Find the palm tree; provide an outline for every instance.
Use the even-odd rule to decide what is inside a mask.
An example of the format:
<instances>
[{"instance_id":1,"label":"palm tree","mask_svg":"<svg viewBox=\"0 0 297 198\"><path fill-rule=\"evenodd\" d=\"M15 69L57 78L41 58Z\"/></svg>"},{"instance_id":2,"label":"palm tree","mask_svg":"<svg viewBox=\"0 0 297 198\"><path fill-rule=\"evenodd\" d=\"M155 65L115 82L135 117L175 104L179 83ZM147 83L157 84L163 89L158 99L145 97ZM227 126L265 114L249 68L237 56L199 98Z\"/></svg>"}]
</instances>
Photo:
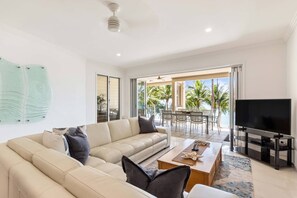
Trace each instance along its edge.
<instances>
[{"instance_id":1,"label":"palm tree","mask_svg":"<svg viewBox=\"0 0 297 198\"><path fill-rule=\"evenodd\" d=\"M165 107L167 111L168 109L169 101L172 97L172 86L170 85L166 85L164 86L160 86L156 89L157 93L157 97L161 100L165 100Z\"/></svg>"},{"instance_id":2,"label":"palm tree","mask_svg":"<svg viewBox=\"0 0 297 198\"><path fill-rule=\"evenodd\" d=\"M147 87L147 105L148 107L152 107L153 108L153 112L155 115L156 111L156 107L160 101L160 99L158 97L158 89L156 87L152 86L153 87Z\"/></svg>"},{"instance_id":3,"label":"palm tree","mask_svg":"<svg viewBox=\"0 0 297 198\"><path fill-rule=\"evenodd\" d=\"M214 115L216 115L216 110L218 113L217 122L218 128L220 128L221 120L221 115L222 113L226 113L229 109L229 93L228 89L218 83L213 86L213 90L214 98L213 96L214 101L213 105L214 109ZM210 105L211 107L212 103L212 98L211 100L212 95L210 93L206 99L206 103Z\"/></svg>"},{"instance_id":4,"label":"palm tree","mask_svg":"<svg viewBox=\"0 0 297 198\"><path fill-rule=\"evenodd\" d=\"M205 103L205 100L209 94L209 92L206 87L200 80L196 80L194 86L189 86L186 95L186 104L187 108L191 108L196 107L194 108L200 109L201 106L204 101Z\"/></svg>"}]
</instances>

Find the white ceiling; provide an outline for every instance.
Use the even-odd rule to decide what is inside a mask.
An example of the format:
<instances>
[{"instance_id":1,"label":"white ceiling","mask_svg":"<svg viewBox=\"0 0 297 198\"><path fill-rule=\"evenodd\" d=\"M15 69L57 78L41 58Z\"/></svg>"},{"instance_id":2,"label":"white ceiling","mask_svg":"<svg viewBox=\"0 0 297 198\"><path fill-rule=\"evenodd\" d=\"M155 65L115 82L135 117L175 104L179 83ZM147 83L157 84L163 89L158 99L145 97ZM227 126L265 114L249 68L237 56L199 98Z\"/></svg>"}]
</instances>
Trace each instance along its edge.
<instances>
[{"instance_id":1,"label":"white ceiling","mask_svg":"<svg viewBox=\"0 0 297 198\"><path fill-rule=\"evenodd\" d=\"M192 52L199 53L208 49L215 50L223 47L232 47L283 38L297 9L297 0L291 0L115 0L120 6L119 17L123 25L121 33L108 32L106 22L111 13L106 6L106 1L102 0L0 0L0 22L76 52L89 59L117 66L128 67L154 60L163 57L171 58L179 54ZM210 27L214 30L208 34L203 30ZM117 57L116 53L121 53L122 57Z\"/></svg>"}]
</instances>

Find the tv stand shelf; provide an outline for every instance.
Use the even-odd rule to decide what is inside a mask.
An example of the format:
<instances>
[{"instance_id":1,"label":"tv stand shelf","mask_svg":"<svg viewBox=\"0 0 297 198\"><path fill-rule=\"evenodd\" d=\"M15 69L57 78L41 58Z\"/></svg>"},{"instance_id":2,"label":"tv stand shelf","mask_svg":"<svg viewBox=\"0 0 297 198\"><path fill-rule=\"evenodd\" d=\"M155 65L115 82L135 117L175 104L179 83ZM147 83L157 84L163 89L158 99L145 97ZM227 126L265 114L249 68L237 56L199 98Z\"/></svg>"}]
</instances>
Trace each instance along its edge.
<instances>
[{"instance_id":1,"label":"tv stand shelf","mask_svg":"<svg viewBox=\"0 0 297 198\"><path fill-rule=\"evenodd\" d=\"M293 137L291 136L285 135L281 137L276 136L272 133L270 133L263 131L258 131L251 129L247 129L242 131L243 135L239 135L234 138L239 141L243 143L240 147L239 143L236 149L238 152L257 160L262 161L271 165L277 170L281 167L290 166L292 165L292 153ZM287 155L285 159L280 159L280 151L285 151Z\"/></svg>"}]
</instances>

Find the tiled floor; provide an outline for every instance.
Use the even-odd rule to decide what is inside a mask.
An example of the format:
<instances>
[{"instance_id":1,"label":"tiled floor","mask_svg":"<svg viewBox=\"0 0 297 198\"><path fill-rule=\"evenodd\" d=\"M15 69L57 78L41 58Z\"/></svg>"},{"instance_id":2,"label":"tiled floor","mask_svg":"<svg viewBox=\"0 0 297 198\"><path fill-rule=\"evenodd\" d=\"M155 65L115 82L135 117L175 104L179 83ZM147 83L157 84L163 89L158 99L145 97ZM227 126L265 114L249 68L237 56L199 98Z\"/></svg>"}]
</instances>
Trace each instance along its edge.
<instances>
[{"instance_id":1,"label":"tiled floor","mask_svg":"<svg viewBox=\"0 0 297 198\"><path fill-rule=\"evenodd\" d=\"M295 168L281 168L280 170L276 170L272 167L252 159L252 173L254 188L254 192L255 198L297 198L297 172ZM224 139L228 133L225 129L219 133L216 131L210 131L209 135L205 134L206 133L201 134L201 130L195 132L190 134L188 131L175 132L173 128L172 133L172 140L171 147L177 145L182 142L186 138L198 138L207 140L212 141L220 141ZM166 149L157 154L149 159L143 162L141 165L145 166L151 163L170 150ZM229 144L225 142L223 148L223 153L231 155L241 155L230 151Z\"/></svg>"}]
</instances>

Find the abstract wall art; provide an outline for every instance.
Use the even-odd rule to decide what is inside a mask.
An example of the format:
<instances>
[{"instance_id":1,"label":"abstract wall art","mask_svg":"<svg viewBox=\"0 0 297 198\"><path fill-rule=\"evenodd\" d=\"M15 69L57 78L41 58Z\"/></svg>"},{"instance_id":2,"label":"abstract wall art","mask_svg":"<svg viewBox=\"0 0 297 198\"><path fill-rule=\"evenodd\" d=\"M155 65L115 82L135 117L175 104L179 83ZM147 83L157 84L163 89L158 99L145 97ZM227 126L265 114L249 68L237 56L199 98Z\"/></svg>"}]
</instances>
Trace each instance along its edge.
<instances>
[{"instance_id":1,"label":"abstract wall art","mask_svg":"<svg viewBox=\"0 0 297 198\"><path fill-rule=\"evenodd\" d=\"M0 124L27 123L35 122L40 121L45 118L48 112L52 95L47 72L46 68L42 66L38 65L27 65L23 66L15 64L0 58Z\"/></svg>"}]
</instances>

